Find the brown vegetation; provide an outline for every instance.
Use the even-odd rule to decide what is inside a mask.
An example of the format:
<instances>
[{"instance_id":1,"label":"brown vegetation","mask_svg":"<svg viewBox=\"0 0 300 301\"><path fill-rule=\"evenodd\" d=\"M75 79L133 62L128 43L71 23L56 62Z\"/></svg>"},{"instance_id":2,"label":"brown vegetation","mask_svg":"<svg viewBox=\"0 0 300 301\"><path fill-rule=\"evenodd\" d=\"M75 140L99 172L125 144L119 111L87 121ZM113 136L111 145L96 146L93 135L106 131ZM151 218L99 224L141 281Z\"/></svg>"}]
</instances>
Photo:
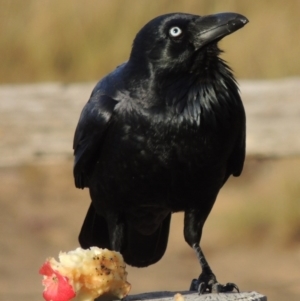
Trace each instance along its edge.
<instances>
[{"instance_id":1,"label":"brown vegetation","mask_svg":"<svg viewBox=\"0 0 300 301\"><path fill-rule=\"evenodd\" d=\"M70 82L77 81L96 80L122 62L127 60L132 42L137 31L147 22L154 17L161 14L178 11L199 14L207 14L225 11L234 11L244 14L249 18L250 22L243 30L238 32L222 41L221 46L225 51L224 58L230 62L238 77L249 78L269 78L289 76L294 76L300 74L300 41L297 37L300 30L299 14L300 8L300 2L296 0L285 2L278 0L252 1L229 0L225 1L211 0L192 0L186 1L178 0L144 1L133 0L87 1L59 0L44 1L26 0L0 0L0 49L1 57L0 82L5 83L11 82L56 81Z\"/></svg>"}]
</instances>

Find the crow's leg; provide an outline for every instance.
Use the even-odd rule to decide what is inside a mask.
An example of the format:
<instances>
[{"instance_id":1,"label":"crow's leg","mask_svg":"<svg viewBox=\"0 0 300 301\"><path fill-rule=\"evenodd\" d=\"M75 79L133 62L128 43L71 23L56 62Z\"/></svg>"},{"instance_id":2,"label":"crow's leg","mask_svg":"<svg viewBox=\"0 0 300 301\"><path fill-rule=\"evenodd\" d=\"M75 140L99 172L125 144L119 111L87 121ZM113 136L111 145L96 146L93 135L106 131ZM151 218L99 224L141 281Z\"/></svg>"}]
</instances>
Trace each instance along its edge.
<instances>
[{"instance_id":1,"label":"crow's leg","mask_svg":"<svg viewBox=\"0 0 300 301\"><path fill-rule=\"evenodd\" d=\"M193 279L189 290L197 291L201 294L208 292L216 293L225 292L231 292L235 290L239 291L238 287L233 283L228 283L224 285L220 284L217 280L208 263L200 247L199 243L201 238L203 225L210 210L205 215L202 209L200 213L200 211L196 210L188 210L185 212L184 225L184 236L187 243L195 250L197 257L202 269L202 273L200 275L198 279Z\"/></svg>"},{"instance_id":2,"label":"crow's leg","mask_svg":"<svg viewBox=\"0 0 300 301\"><path fill-rule=\"evenodd\" d=\"M194 244L193 247L196 253L198 259L202 268L202 272L199 277L198 279L193 279L190 288L190 290L194 290L199 292L199 294L202 294L206 292L218 293L223 292L231 292L235 290L239 292L238 286L233 283L228 283L224 285L220 284L217 280L208 263L199 245L200 244Z\"/></svg>"}]
</instances>

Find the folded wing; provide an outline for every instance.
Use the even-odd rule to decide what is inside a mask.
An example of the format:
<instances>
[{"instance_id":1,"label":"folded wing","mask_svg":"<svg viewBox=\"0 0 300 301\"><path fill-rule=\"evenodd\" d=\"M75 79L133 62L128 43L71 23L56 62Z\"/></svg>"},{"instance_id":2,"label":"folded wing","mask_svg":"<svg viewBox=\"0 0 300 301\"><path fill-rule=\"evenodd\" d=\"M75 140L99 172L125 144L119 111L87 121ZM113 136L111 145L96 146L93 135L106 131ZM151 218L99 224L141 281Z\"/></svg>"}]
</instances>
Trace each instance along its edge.
<instances>
[{"instance_id":1,"label":"folded wing","mask_svg":"<svg viewBox=\"0 0 300 301\"><path fill-rule=\"evenodd\" d=\"M76 129L73 143L74 155L75 157L73 170L75 182L75 186L82 189L89 186L89 177L95 166L104 138L105 134L110 123L115 106L119 102L106 95L102 95L96 91L91 96L88 102L83 109Z\"/></svg>"}]
</instances>

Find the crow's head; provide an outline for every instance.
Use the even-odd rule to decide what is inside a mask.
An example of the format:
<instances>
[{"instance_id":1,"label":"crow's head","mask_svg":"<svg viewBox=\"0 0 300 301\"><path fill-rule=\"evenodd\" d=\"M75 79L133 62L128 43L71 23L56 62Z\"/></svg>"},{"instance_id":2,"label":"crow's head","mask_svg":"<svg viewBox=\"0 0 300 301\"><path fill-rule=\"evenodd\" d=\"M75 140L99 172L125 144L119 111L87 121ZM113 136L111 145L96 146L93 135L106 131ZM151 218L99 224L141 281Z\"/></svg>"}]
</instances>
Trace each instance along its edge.
<instances>
[{"instance_id":1,"label":"crow's head","mask_svg":"<svg viewBox=\"0 0 300 301\"><path fill-rule=\"evenodd\" d=\"M205 53L218 49L216 45L219 40L241 28L248 22L247 18L239 14L233 13L224 13L202 16L180 13L174 13L160 16L152 20L143 27L137 35L134 41L132 50L130 60L135 60L141 63L144 62L155 66L155 68L162 70L167 69L178 70L176 71L190 70L195 63L205 59Z\"/></svg>"}]
</instances>

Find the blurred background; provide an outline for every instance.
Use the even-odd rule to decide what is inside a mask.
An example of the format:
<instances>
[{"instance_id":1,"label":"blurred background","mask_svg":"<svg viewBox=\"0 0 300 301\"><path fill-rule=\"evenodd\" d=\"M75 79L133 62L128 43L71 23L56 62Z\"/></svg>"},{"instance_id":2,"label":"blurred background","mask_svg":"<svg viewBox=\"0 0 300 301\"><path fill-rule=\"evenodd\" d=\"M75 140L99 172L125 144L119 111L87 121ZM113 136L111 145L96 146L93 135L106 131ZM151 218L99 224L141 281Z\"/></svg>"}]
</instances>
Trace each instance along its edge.
<instances>
[{"instance_id":1,"label":"blurred background","mask_svg":"<svg viewBox=\"0 0 300 301\"><path fill-rule=\"evenodd\" d=\"M88 190L81 191L74 188L72 174L72 144L73 134L81 110L90 94L77 92L72 83L86 83L91 90L96 81L128 58L133 39L140 28L147 22L158 15L171 12L186 12L202 15L226 11L238 12L247 16L250 22L246 27L221 41L220 46L225 52L222 56L233 69L238 80L242 82L279 82L291 79L300 83L300 21L300 1L267 0L263 1L165 0L156 1L144 0L105 1L101 0L39 0L0 0L0 163L0 300L42 300L41 276L37 274L39 268L48 256L57 256L58 252L70 250L78 246L77 237L89 203ZM205 253L220 282L236 282L242 291L254 290L267 295L270 300L300 300L300 160L299 153L277 156L266 152L258 155L251 153L247 158L244 172L240 178L230 179L222 190L204 229L202 244ZM183 240L182 214L176 214L173 219L169 245L165 256L159 263L146 269L129 268L129 280L132 284L132 293L161 290L179 291L188 289L192 278L198 277L200 270L193 252ZM41 95L40 107L29 100L30 91L38 91L45 82L58 82L66 89L73 87L74 94L82 96L75 106L59 95L54 95L49 110L42 109L44 99ZM29 129L32 136L45 120L49 120L50 127L45 128L42 136L35 135L35 142L54 151L46 159L27 138ZM54 128L64 135L61 143L69 148L68 153L63 155L56 153L55 139L49 139ZM70 127L65 127L58 120L59 110L64 110L64 117ZM32 156L19 156L17 149L27 150ZM282 107L286 106L284 96L276 99ZM52 85L45 85L45 89L51 89Z\"/></svg>"}]
</instances>

